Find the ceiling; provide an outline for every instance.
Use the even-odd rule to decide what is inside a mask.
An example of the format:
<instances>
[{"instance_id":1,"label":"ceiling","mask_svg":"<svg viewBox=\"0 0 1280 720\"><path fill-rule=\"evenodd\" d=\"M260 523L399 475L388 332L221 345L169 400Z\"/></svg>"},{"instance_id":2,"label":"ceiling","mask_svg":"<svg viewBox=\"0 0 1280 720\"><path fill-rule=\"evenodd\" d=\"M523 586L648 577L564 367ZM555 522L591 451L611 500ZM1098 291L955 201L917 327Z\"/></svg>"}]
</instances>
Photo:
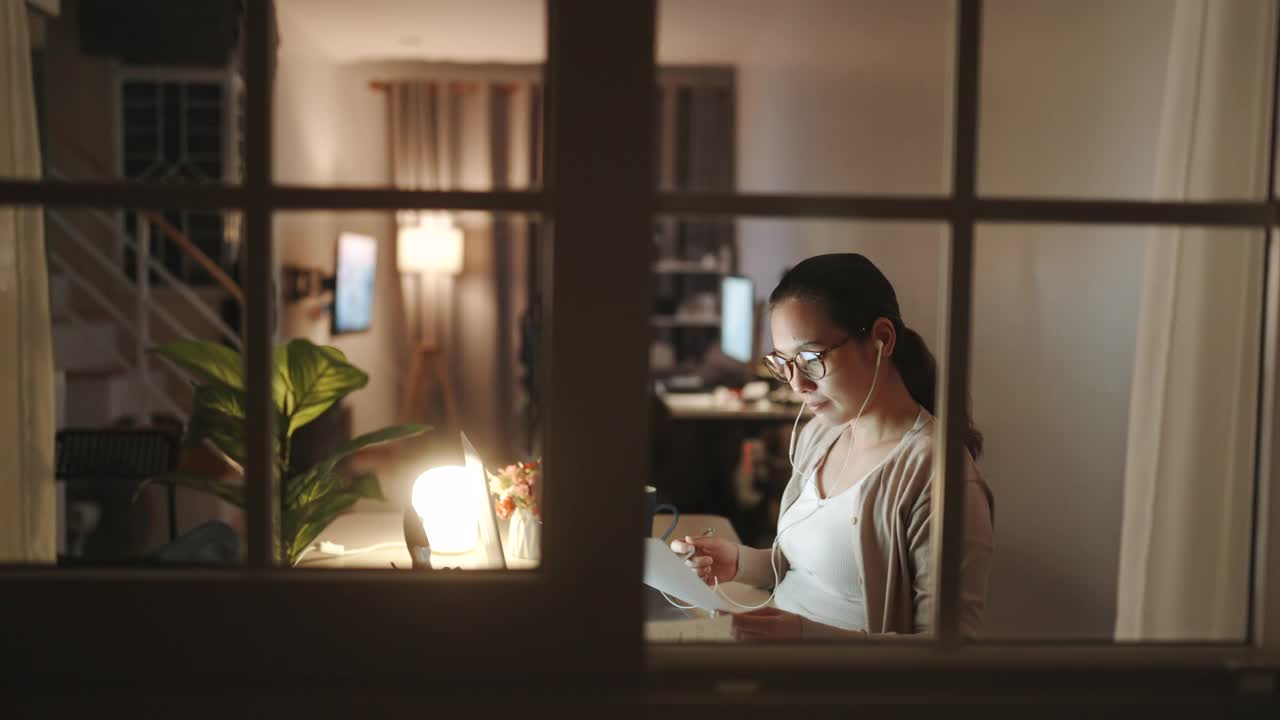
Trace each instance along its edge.
<instances>
[{"instance_id":1,"label":"ceiling","mask_svg":"<svg viewBox=\"0 0 1280 720\"><path fill-rule=\"evenodd\" d=\"M947 0L902 2L891 0L659 0L658 60L664 64L697 63L745 64L754 62L795 64L836 62L850 54L855 38L862 61L879 49L901 61L910 44L901 41L923 31L935 39L940 24L949 21L952 3ZM545 2L538 0L277 0L283 52L293 43L304 43L339 62L403 59L462 62L533 63L545 60Z\"/></svg>"}]
</instances>

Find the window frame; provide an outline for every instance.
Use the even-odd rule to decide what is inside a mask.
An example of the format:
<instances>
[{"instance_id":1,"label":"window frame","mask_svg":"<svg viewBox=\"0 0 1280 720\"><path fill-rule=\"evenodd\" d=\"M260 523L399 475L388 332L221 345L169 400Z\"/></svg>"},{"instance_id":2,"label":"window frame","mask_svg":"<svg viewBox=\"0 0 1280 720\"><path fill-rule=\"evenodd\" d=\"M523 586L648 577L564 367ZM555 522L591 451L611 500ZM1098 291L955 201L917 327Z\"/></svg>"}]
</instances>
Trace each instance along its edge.
<instances>
[{"instance_id":1,"label":"window frame","mask_svg":"<svg viewBox=\"0 0 1280 720\"><path fill-rule=\"evenodd\" d=\"M242 185L191 186L0 180L0 204L219 208L243 211L246 304L269 309L272 298L271 216L279 210L428 208L542 213L553 231L543 247L547 356L540 382L546 391L547 518L543 567L532 573L466 573L423 577L372 571L310 572L271 567L272 501L278 494L270 481L270 313L248 313L245 325L248 404L249 565L243 570L196 573L17 568L0 571L0 605L11 619L0 636L24 661L14 678L81 677L132 684L192 678L366 679L468 689L483 687L495 654L537 659L539 667L511 683L544 684L548 673L572 671L570 682L586 687L724 693L831 691L914 694L922 688L1000 691L1011 668L1045 691L1090 683L1091 691L1230 692L1249 686L1241 669L1280 667L1280 570L1268 571L1268 560L1280 554L1280 454L1275 370L1280 359L1280 260L1275 232L1267 232L1264 325L1249 643L1242 645L1085 645L1053 642L962 644L955 617L963 484L948 483L962 463L963 404L968 394L975 224L990 221L1274 227L1280 219L1274 188L1275 111L1271 120L1272 156L1267 198L1256 202L1166 202L978 197L975 192L982 0L957 0L952 192L939 196L843 196L657 192L653 162L656 1L547 0L547 170L543 189L527 191L445 192L300 187L274 184L271 165L271 3L246 2L246 174ZM760 646L645 646L642 638L641 549L629 529L641 524L647 448L646 335L652 294L649 231L656 216L670 214L941 221L949 223L939 364L942 472L935 478L938 593L935 642ZM617 361L606 373L586 350L610 345ZM582 297L613 297L605 323ZM582 497L618 513L578 513ZM600 467L608 467L616 482L599 483ZM599 387L609 387L608 407L601 407ZM850 682L850 668L862 668L864 680Z\"/></svg>"}]
</instances>

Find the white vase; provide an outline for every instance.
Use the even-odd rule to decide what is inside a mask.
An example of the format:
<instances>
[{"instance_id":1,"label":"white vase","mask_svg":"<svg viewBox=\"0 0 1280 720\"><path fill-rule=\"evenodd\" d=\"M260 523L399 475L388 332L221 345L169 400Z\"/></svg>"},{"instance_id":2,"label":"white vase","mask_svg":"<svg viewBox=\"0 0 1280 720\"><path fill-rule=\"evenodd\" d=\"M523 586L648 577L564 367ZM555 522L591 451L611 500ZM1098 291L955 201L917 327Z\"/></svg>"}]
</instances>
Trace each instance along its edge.
<instances>
[{"instance_id":1,"label":"white vase","mask_svg":"<svg viewBox=\"0 0 1280 720\"><path fill-rule=\"evenodd\" d=\"M540 522L526 509L517 509L510 518L507 537L507 551L510 557L523 560L536 561L540 559Z\"/></svg>"}]
</instances>

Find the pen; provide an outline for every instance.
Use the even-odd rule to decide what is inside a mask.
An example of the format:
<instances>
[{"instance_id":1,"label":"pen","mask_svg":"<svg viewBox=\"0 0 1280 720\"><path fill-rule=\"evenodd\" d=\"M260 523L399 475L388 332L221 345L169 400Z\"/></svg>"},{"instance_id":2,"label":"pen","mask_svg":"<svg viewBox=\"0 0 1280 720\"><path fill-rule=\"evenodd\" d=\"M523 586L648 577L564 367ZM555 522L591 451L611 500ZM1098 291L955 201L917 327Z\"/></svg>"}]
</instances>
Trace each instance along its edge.
<instances>
[{"instance_id":1,"label":"pen","mask_svg":"<svg viewBox=\"0 0 1280 720\"><path fill-rule=\"evenodd\" d=\"M713 528L707 528L701 533L700 537L705 537L713 535ZM696 552L696 548L683 556L682 560L688 561Z\"/></svg>"}]
</instances>

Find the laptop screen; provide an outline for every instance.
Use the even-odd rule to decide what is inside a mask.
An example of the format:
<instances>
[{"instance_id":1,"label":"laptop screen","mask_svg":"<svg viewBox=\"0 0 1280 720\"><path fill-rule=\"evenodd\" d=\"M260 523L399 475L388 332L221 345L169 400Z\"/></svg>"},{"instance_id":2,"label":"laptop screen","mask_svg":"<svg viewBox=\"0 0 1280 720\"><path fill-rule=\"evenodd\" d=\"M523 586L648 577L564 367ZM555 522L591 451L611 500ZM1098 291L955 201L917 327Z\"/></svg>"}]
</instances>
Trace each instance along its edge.
<instances>
[{"instance_id":1,"label":"laptop screen","mask_svg":"<svg viewBox=\"0 0 1280 720\"><path fill-rule=\"evenodd\" d=\"M474 568L478 569L507 569L494 503L489 495L488 484L483 462L479 454L464 433L460 433L465 462L469 483L477 494L476 500L484 509L478 513L478 525L479 559Z\"/></svg>"}]
</instances>

